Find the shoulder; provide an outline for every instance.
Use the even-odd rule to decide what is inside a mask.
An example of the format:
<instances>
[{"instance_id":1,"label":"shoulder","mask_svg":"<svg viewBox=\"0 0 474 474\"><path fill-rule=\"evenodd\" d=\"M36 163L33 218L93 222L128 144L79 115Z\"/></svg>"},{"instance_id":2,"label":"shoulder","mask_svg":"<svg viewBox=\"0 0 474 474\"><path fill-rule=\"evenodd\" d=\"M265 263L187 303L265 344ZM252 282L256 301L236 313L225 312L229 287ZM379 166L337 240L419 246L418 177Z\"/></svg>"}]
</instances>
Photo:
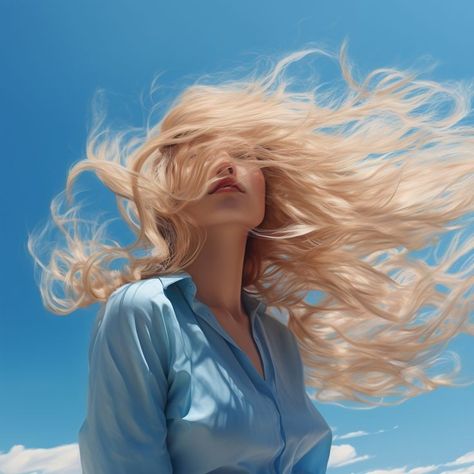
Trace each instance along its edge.
<instances>
[{"instance_id":1,"label":"shoulder","mask_svg":"<svg viewBox=\"0 0 474 474\"><path fill-rule=\"evenodd\" d=\"M145 366L139 361L144 361L148 364L153 364L157 356L167 364L170 349L169 338L169 319L166 313L167 301L163 293L163 288L159 279L148 279L128 283L119 287L111 293L104 305L96 321L89 352L89 359L94 366L101 363L106 365L110 362L120 364L123 369L127 363L134 364L135 370L140 370Z\"/></svg>"},{"instance_id":2,"label":"shoulder","mask_svg":"<svg viewBox=\"0 0 474 474\"><path fill-rule=\"evenodd\" d=\"M102 317L104 323L115 325L138 320L153 324L164 313L171 309L171 303L165 295L161 281L157 278L151 278L127 283L119 287L112 292L106 302Z\"/></svg>"},{"instance_id":3,"label":"shoulder","mask_svg":"<svg viewBox=\"0 0 474 474\"><path fill-rule=\"evenodd\" d=\"M144 280L140 280L124 284L114 290L110 295L107 303L119 301L123 304L144 304L149 303L152 298L159 298L164 295L163 286L159 278L151 278Z\"/></svg>"}]
</instances>

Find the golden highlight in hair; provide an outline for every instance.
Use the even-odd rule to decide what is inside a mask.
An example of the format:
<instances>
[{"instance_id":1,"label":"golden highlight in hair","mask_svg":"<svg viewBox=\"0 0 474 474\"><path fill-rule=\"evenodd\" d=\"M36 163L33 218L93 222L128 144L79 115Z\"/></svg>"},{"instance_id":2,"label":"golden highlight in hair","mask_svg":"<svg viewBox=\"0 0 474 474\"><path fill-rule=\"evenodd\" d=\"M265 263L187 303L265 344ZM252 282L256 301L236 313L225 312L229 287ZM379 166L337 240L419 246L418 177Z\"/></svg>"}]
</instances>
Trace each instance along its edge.
<instances>
[{"instance_id":1,"label":"golden highlight in hair","mask_svg":"<svg viewBox=\"0 0 474 474\"><path fill-rule=\"evenodd\" d=\"M95 108L94 124L88 136L86 158L72 165L66 182L67 201L63 191L52 200L49 224L57 226L65 238L65 244L48 241L45 228L28 236L28 249L41 270L40 290L45 308L61 316L96 302L105 302L112 291L125 283L180 271L192 262L204 244L206 234L186 213L186 203L202 198L211 184L217 181L214 171L226 155L261 167L266 181L265 220L248 233L242 287L263 299L271 312L283 312L300 348L305 368L305 384L315 389L315 398L321 401L351 400L368 407L391 405L441 386L457 385L454 377L460 370L459 355L450 351L455 367L450 373L429 373L443 358L441 351L459 333L474 334L473 324L469 319L473 278L472 237L468 233L473 207L474 126L460 123L471 114L472 85L421 80L415 70L377 69L358 82L347 59L345 40L338 55L312 47L283 56L267 73L213 84L195 83L179 94L157 125L147 125L143 133L131 129L115 133L103 128L104 114ZM73 182L85 170L91 170L116 197L119 213L136 237L129 246L107 238L105 220L101 225L79 218L80 205L73 206ZM324 91L319 83L306 91L291 91L283 73L290 64L316 52L338 60L347 89L343 92L334 88ZM41 262L38 252L45 247L53 249L47 264ZM440 236L452 234L447 250L440 252ZM430 262L411 253L425 249L431 251ZM320 291L320 301L308 302L308 292ZM402 397L396 402L384 402L388 396ZM126 262L118 269L111 266L119 260Z\"/></svg>"}]
</instances>

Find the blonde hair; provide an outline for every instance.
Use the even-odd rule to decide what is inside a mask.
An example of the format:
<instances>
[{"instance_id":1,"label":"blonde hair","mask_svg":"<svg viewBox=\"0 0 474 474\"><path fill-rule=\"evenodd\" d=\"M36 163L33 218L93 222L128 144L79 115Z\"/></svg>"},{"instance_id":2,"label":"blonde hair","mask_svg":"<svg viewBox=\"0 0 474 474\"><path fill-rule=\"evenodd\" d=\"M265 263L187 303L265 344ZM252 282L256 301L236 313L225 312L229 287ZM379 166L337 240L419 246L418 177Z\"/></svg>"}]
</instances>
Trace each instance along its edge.
<instances>
[{"instance_id":1,"label":"blonde hair","mask_svg":"<svg viewBox=\"0 0 474 474\"><path fill-rule=\"evenodd\" d=\"M306 386L316 389L314 397L320 401L351 400L369 407L398 404L415 395L455 383L453 379L460 367L458 354L450 352L457 365L452 372L435 375L427 372L444 357L438 357L445 345L460 333L474 334L473 324L468 321L472 300L468 294L473 285L472 258L465 257L472 248L472 238L461 239L473 207L472 177L474 148L474 126L459 124L470 112L471 85L459 83L442 83L419 79L416 70L376 69L358 83L348 60L344 40L338 56L318 48L308 48L286 55L266 74L212 84L195 83L184 90L158 124L145 127L143 135L134 129L117 132L101 128L105 115L96 108L94 125L89 133L85 159L73 164L67 178L68 208L60 212L64 192L54 197L51 207L52 221L67 239L64 245L57 244L46 266L36 254L46 240L46 230L28 236L28 249L42 271L39 285L44 306L53 313L66 314L96 302L105 302L112 291L125 283L180 271L192 262L204 244L205 234L186 213L186 203L204 197L209 185L217 180L214 172L221 157L230 156L261 167L266 179L266 212L262 224L248 232L242 286L265 300L270 310L287 314L287 325L296 338L304 364ZM104 185L115 194L120 213L137 238L128 246L106 238L105 226L78 218L79 206L73 207L72 183L82 171L93 170ZM338 59L348 92L319 86L301 91L290 91L282 73L290 64L314 52ZM431 264L408 253L430 247L435 258ZM439 256L440 235L449 231L454 234L447 250ZM314 304L307 301L308 292L319 290L324 297ZM386 402L368 397L405 396L397 402ZM463 255L462 265L454 272L447 271ZM119 270L110 267L119 258L126 261ZM58 282L64 293L58 296L52 288ZM92 232L87 238L81 224Z\"/></svg>"}]
</instances>

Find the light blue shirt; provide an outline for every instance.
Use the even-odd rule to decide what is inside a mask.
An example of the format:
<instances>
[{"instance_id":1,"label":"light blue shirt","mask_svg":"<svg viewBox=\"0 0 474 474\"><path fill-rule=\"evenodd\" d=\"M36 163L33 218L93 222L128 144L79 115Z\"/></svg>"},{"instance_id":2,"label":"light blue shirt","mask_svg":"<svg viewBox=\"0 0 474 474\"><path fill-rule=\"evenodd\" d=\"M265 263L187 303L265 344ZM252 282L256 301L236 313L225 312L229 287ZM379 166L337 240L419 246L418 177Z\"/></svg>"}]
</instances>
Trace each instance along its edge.
<instances>
[{"instance_id":1,"label":"light blue shirt","mask_svg":"<svg viewBox=\"0 0 474 474\"><path fill-rule=\"evenodd\" d=\"M79 432L79 445L83 474L177 474L298 473L325 474L332 441L330 428L305 391L302 362L295 337L283 323L266 313L266 304L242 289L242 302L251 321L252 333L263 363L264 379L247 356L221 326L209 307L196 298L196 286L189 273L182 272L125 284L113 292L98 314L92 334L89 352L89 381L87 413Z\"/></svg>"}]
</instances>

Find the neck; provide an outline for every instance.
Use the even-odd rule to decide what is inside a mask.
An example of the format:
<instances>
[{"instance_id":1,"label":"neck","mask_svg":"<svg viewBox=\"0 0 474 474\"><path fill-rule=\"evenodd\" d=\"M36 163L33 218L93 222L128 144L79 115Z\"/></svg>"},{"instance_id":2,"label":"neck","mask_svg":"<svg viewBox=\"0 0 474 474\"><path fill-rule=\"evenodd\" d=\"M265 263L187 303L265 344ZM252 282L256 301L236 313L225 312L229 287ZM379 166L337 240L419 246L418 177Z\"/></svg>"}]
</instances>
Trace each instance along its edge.
<instances>
[{"instance_id":1,"label":"neck","mask_svg":"<svg viewBox=\"0 0 474 474\"><path fill-rule=\"evenodd\" d=\"M244 311L241 299L243 268L247 238L247 231L243 231L241 226L226 225L225 229L209 228L207 241L195 261L184 270L192 276L197 288L196 295L197 299L211 308L228 313L237 321L242 321Z\"/></svg>"}]
</instances>

